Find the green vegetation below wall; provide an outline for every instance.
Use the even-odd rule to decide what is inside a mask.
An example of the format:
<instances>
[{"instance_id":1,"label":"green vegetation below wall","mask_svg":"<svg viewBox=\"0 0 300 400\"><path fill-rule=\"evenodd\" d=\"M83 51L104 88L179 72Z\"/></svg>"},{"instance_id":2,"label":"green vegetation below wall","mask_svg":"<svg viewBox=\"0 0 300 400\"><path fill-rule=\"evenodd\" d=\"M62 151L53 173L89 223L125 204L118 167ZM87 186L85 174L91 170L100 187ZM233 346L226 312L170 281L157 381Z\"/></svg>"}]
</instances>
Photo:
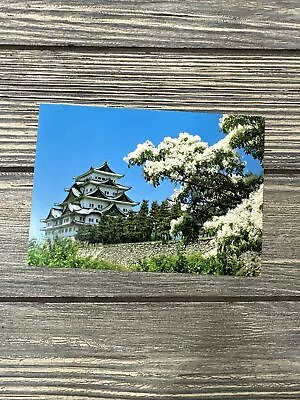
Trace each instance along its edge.
<instances>
[{"instance_id":1,"label":"green vegetation below wall","mask_svg":"<svg viewBox=\"0 0 300 400\"><path fill-rule=\"evenodd\" d=\"M43 267L85 268L106 270L107 269L123 271L168 272L225 275L254 276L260 274L260 256L254 252L245 252L242 256L238 257L234 254L223 252L214 256L203 256L204 252L208 250L214 244L204 239L198 243L184 248L179 242L169 242L165 243L159 242L136 243L112 245L88 245L81 247L79 243L71 239L64 238L41 243L31 242L29 246L28 259L28 264Z\"/></svg>"}]
</instances>

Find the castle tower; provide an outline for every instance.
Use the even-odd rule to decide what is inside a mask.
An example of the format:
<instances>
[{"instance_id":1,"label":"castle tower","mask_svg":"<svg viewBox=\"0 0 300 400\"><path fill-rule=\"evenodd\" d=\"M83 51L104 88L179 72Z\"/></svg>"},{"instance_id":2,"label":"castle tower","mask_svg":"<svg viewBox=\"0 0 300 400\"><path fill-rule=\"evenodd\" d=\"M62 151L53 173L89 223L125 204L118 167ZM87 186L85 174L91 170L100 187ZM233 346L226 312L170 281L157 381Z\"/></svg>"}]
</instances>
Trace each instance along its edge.
<instances>
[{"instance_id":1,"label":"castle tower","mask_svg":"<svg viewBox=\"0 0 300 400\"><path fill-rule=\"evenodd\" d=\"M65 189L67 196L61 203L56 203L50 210L47 217L41 220L45 225L42 229L45 233L45 239L52 239L56 237L74 237L77 233L79 227L88 224L97 224L103 214L110 215L120 215L126 218L129 212L139 203L135 202L128 197L126 193L132 187L124 186L118 182L124 175L115 173L109 166L107 162L96 168L91 167L88 171L78 176L74 177L74 184L69 188Z\"/></svg>"}]
</instances>

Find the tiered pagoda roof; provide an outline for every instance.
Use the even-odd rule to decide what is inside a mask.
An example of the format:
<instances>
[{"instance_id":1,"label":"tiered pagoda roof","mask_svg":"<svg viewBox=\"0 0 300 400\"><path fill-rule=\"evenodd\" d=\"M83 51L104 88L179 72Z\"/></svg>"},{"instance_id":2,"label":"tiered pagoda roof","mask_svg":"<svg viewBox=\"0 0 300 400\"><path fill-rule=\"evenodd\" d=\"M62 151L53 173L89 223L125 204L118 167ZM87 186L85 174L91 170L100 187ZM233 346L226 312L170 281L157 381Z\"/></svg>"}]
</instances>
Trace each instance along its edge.
<instances>
[{"instance_id":1,"label":"tiered pagoda roof","mask_svg":"<svg viewBox=\"0 0 300 400\"><path fill-rule=\"evenodd\" d=\"M91 166L89 170L82 174L78 176L74 177L74 178L76 181L81 179L88 175L89 175L94 172L100 172L104 174L110 175L114 175L116 177L120 178L124 177L124 175L115 173L109 166L107 161L106 161L99 167L94 168L96 167Z\"/></svg>"}]
</instances>

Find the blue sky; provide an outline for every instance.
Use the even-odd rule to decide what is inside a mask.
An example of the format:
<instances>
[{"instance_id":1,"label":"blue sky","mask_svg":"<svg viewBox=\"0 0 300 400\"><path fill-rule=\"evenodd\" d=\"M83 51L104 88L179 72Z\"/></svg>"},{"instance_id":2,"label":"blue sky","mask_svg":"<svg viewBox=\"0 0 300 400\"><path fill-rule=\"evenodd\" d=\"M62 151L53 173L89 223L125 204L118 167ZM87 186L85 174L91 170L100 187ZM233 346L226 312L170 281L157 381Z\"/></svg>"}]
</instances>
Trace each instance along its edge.
<instances>
[{"instance_id":1,"label":"blue sky","mask_svg":"<svg viewBox=\"0 0 300 400\"><path fill-rule=\"evenodd\" d=\"M45 218L54 203L62 201L66 195L64 188L72 186L73 181L72 176L80 175L92 166L97 167L107 160L114 171L126 175L120 182L133 188L127 193L133 200L138 201L144 199L162 201L171 195L174 187L167 181L157 188L145 182L140 167L128 168L127 164L123 161L123 157L135 149L138 143L142 143L148 139L157 145L166 136L177 137L180 132L186 132L200 135L202 139L210 144L214 143L225 136L219 131L218 122L222 114L174 111L160 111L143 109L111 108L65 105L42 104L40 107L33 193L32 198L32 209L30 229L30 238L39 238L41 225L40 218ZM248 169L255 172L261 172L259 164L247 156Z\"/></svg>"}]
</instances>

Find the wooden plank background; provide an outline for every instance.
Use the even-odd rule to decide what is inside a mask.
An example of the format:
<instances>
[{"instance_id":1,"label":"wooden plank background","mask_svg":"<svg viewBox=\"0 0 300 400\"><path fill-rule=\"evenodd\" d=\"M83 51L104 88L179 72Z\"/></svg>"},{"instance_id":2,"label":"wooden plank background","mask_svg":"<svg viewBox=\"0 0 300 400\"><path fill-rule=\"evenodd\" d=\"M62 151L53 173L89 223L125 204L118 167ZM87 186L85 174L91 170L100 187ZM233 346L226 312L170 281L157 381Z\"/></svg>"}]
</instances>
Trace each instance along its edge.
<instances>
[{"instance_id":1,"label":"wooden plank background","mask_svg":"<svg viewBox=\"0 0 300 400\"><path fill-rule=\"evenodd\" d=\"M300 241L299 229L300 203L299 27L299 2L290 0L268 2L216 1L106 1L102 0L0 1L0 241L1 271L0 304L1 323L0 336L0 399L155 399L295 399L300 397L298 336ZM263 275L259 278L245 278L109 272L35 268L25 267L38 111L41 102L257 114L265 116L267 124L265 166Z\"/></svg>"}]
</instances>

